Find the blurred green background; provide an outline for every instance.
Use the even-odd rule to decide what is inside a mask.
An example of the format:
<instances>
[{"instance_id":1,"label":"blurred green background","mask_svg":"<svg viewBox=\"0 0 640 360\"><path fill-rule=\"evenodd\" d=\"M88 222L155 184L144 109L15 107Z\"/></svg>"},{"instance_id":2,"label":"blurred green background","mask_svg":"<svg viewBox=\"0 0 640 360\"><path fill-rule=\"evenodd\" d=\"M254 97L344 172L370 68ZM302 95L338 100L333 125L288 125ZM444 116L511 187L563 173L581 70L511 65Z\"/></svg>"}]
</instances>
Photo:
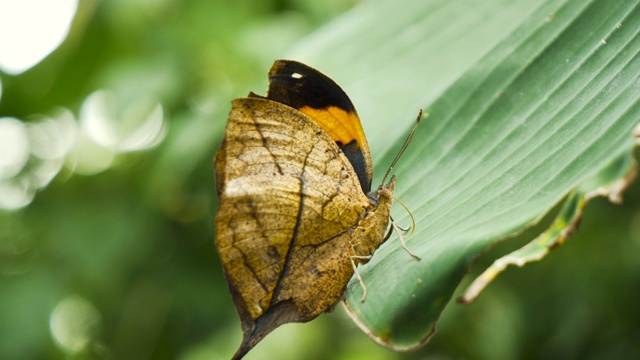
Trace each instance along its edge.
<instances>
[{"instance_id":1,"label":"blurred green background","mask_svg":"<svg viewBox=\"0 0 640 360\"><path fill-rule=\"evenodd\" d=\"M221 139L231 100L253 91L264 93L267 84L266 73L274 59L285 57L290 47L356 4L353 0L310 1L298 0L185 1L171 0L59 0L49 10L28 0L23 11L12 1L0 2L0 14L4 13L0 57L0 359L76 358L122 359L209 359L228 358L240 343L241 329L213 246L212 229L215 207L212 160ZM376 345L349 320L340 308L307 324L287 324L270 335L246 357L250 359L395 359L628 358L640 355L640 187L634 184L620 207L598 198L589 204L579 232L541 263L505 272L473 305L450 304L432 341L420 351L398 354ZM527 242L544 224L494 248L478 260L471 272L476 275L494 258ZM49 38L48 44L35 41Z\"/></svg>"}]
</instances>

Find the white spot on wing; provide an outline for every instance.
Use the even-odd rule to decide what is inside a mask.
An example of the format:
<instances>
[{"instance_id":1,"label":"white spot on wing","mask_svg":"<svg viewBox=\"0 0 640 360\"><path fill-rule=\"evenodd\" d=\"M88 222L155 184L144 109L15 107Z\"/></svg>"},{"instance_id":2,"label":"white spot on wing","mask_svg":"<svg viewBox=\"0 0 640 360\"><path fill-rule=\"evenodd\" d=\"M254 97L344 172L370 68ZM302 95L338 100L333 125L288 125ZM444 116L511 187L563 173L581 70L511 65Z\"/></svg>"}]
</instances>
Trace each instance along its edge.
<instances>
[{"instance_id":1,"label":"white spot on wing","mask_svg":"<svg viewBox=\"0 0 640 360\"><path fill-rule=\"evenodd\" d=\"M303 75L299 73L293 73L291 76L292 78L299 79L303 78Z\"/></svg>"}]
</instances>

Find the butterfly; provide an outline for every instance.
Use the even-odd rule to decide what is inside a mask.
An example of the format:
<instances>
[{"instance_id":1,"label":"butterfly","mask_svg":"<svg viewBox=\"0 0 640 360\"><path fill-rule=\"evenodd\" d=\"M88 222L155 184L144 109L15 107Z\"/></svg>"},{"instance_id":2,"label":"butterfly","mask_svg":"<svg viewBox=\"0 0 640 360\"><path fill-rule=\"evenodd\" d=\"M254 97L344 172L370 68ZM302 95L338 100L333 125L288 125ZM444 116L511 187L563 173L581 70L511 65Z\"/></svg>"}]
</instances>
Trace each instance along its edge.
<instances>
[{"instance_id":1,"label":"butterfly","mask_svg":"<svg viewBox=\"0 0 640 360\"><path fill-rule=\"evenodd\" d=\"M241 358L272 330L285 323L310 321L324 312L331 311L340 300L350 279L355 273L366 291L357 271L357 264L366 262L391 233L388 229L395 182L395 175L389 182L371 190L373 168L368 144L356 110L347 95L333 80L307 65L292 60L276 60L269 72L269 88L265 97L250 92L248 97L234 100L222 143L215 157L215 176L219 205L215 220L215 240L229 289L241 320L243 340L233 359Z\"/></svg>"}]
</instances>

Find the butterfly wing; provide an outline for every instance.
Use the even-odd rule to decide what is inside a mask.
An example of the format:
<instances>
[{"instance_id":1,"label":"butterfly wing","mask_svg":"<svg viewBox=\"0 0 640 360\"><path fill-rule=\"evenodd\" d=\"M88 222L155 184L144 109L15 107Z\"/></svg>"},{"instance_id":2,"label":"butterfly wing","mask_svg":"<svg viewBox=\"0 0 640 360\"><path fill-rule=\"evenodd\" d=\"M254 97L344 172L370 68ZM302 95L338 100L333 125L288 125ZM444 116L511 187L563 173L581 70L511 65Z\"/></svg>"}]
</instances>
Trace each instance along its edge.
<instances>
[{"instance_id":1,"label":"butterfly wing","mask_svg":"<svg viewBox=\"0 0 640 360\"><path fill-rule=\"evenodd\" d=\"M223 142L215 160L217 190L220 202L216 220L216 243L234 301L240 315L244 334L243 344L236 355L242 355L269 332L283 323L308 321L331 308L339 301L353 272L350 261L353 251L353 241L379 244L387 228L391 199L389 195L378 211L363 192L357 177L346 157L320 127L299 111L277 102L261 98L247 98L234 100Z\"/></svg>"},{"instance_id":2,"label":"butterfly wing","mask_svg":"<svg viewBox=\"0 0 640 360\"><path fill-rule=\"evenodd\" d=\"M338 145L352 165L357 175L364 193L370 192L373 171L370 151L360 120L354 107L347 95L335 82L320 72L304 64L289 60L277 60L269 72L269 89L266 97L290 106L304 113L323 129Z\"/></svg>"}]
</instances>

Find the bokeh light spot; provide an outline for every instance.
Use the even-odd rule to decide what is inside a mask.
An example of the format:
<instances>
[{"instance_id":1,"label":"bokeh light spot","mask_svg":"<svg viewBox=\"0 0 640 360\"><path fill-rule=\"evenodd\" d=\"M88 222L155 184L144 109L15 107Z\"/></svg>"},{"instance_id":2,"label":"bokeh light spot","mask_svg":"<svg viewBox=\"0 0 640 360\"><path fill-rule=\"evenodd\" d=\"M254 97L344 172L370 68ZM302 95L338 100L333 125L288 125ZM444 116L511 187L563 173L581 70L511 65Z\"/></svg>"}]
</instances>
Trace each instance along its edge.
<instances>
[{"instance_id":1,"label":"bokeh light spot","mask_svg":"<svg viewBox=\"0 0 640 360\"><path fill-rule=\"evenodd\" d=\"M76 173L83 175L94 175L109 169L115 158L115 153L109 149L100 146L93 141L83 132L78 132L77 140L74 147L69 154L66 160L66 166Z\"/></svg>"},{"instance_id":2,"label":"bokeh light spot","mask_svg":"<svg viewBox=\"0 0 640 360\"><path fill-rule=\"evenodd\" d=\"M26 126L20 120L9 117L0 118L0 179L9 179L20 173L28 161L30 153L30 149Z\"/></svg>"},{"instance_id":3,"label":"bokeh light spot","mask_svg":"<svg viewBox=\"0 0 640 360\"><path fill-rule=\"evenodd\" d=\"M16 179L10 180L0 180L0 208L7 210L17 210L30 204L34 197L35 192L31 186L27 183Z\"/></svg>"},{"instance_id":4,"label":"bokeh light spot","mask_svg":"<svg viewBox=\"0 0 640 360\"><path fill-rule=\"evenodd\" d=\"M29 123L27 127L31 148L32 155L43 160L55 160L65 157L75 143L77 130L77 124L73 115L69 110L63 109L58 115L52 118L48 117L43 118L42 121Z\"/></svg>"},{"instance_id":5,"label":"bokeh light spot","mask_svg":"<svg viewBox=\"0 0 640 360\"><path fill-rule=\"evenodd\" d=\"M162 106L156 101L144 97L133 99L120 99L115 93L104 90L98 90L88 96L83 104L80 114L80 124L86 135L99 146L110 149L115 152L126 152L143 150L157 145L164 137L165 133L164 118Z\"/></svg>"},{"instance_id":6,"label":"bokeh light spot","mask_svg":"<svg viewBox=\"0 0 640 360\"><path fill-rule=\"evenodd\" d=\"M53 310L50 316L49 324L51 335L59 346L67 352L76 353L83 351L95 337L101 321L101 316L97 309L90 303L81 297L76 295L72 295L60 301Z\"/></svg>"},{"instance_id":7,"label":"bokeh light spot","mask_svg":"<svg viewBox=\"0 0 640 360\"><path fill-rule=\"evenodd\" d=\"M62 109L56 117L44 117L40 120L35 120L26 124L15 118L0 118L0 208L7 210L17 210L30 204L36 192L49 184L61 170L67 155L76 142L77 124L73 115L69 110Z\"/></svg>"},{"instance_id":8,"label":"bokeh light spot","mask_svg":"<svg viewBox=\"0 0 640 360\"><path fill-rule=\"evenodd\" d=\"M20 74L37 64L60 45L67 35L78 6L78 0L0 0L0 69L10 74Z\"/></svg>"}]
</instances>

